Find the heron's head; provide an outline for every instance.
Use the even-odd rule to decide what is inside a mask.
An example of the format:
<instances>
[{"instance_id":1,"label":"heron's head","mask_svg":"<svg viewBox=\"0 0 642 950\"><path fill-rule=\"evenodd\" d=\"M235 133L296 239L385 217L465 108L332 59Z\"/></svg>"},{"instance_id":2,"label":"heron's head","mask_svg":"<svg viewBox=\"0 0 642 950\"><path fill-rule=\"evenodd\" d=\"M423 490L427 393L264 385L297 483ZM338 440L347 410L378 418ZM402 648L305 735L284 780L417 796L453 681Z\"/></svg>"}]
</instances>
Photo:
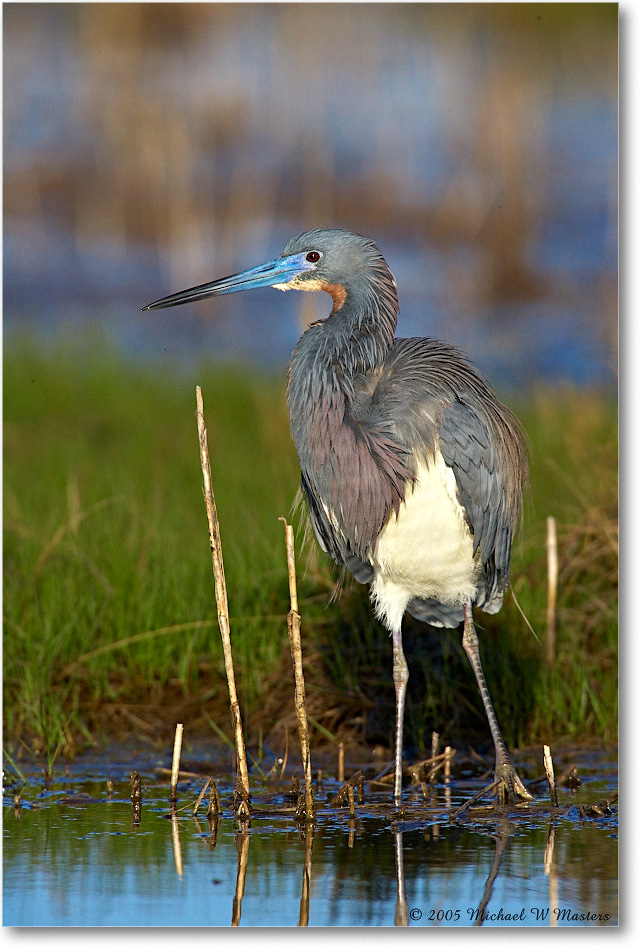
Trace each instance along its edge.
<instances>
[{"instance_id":1,"label":"heron's head","mask_svg":"<svg viewBox=\"0 0 642 950\"><path fill-rule=\"evenodd\" d=\"M332 296L334 311L341 310L348 294L359 296L364 295L374 286L394 292L394 280L381 254L374 243L358 234L338 229L318 229L302 233L288 242L280 255L273 260L235 275L197 286L161 299L147 306L144 310L170 307L211 297L261 287L274 287L281 290L293 289L307 291L324 290Z\"/></svg>"}]
</instances>

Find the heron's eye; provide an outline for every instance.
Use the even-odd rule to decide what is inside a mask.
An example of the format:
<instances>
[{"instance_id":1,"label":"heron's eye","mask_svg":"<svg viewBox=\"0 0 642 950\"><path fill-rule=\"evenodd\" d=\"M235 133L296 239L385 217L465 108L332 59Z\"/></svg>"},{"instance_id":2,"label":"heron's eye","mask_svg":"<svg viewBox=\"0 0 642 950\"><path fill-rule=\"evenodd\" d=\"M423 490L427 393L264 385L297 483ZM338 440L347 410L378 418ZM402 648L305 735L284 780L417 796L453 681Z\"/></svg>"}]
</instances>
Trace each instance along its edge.
<instances>
[{"instance_id":1,"label":"heron's eye","mask_svg":"<svg viewBox=\"0 0 642 950\"><path fill-rule=\"evenodd\" d=\"M311 263L315 263L319 261L320 257L320 253L316 251L310 251L306 256L306 260Z\"/></svg>"}]
</instances>

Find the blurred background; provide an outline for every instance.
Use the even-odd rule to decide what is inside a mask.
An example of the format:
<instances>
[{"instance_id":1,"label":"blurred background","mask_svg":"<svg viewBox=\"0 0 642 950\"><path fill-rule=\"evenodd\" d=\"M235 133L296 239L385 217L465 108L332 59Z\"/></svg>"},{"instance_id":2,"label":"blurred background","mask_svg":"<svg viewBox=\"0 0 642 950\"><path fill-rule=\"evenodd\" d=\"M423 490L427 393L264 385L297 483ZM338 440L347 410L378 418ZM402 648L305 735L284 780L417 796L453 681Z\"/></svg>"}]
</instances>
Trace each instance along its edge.
<instances>
[{"instance_id":1,"label":"blurred background","mask_svg":"<svg viewBox=\"0 0 642 950\"><path fill-rule=\"evenodd\" d=\"M613 386L616 372L617 296L617 4L57 4L4 5L4 345L15 329L28 327L46 341L63 331L76 335L92 325L129 357L190 366L198 356L283 366L304 323L328 312L326 295L283 295L267 291L157 314L139 314L140 307L162 295L272 259L290 236L310 227L347 227L376 240L397 278L401 307L399 335L433 335L457 343L503 388L544 380Z\"/></svg>"}]
</instances>

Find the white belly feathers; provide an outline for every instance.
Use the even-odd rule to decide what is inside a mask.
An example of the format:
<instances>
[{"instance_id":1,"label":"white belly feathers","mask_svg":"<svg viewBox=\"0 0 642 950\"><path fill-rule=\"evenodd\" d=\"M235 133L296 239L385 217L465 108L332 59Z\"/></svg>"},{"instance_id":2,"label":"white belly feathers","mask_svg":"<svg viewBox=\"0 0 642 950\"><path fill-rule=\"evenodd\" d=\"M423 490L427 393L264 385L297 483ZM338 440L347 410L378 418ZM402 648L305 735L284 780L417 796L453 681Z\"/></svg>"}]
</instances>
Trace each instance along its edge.
<instances>
[{"instance_id":1,"label":"white belly feathers","mask_svg":"<svg viewBox=\"0 0 642 950\"><path fill-rule=\"evenodd\" d=\"M371 596L376 614L390 630L399 629L406 606L412 598L432 598L444 604L461 605L468 599L474 602L481 566L477 558L473 558L473 539L465 518L464 511L457 498L455 477L437 448L435 460L420 464L414 488L409 489L397 516L393 514L378 538L374 552L373 564L375 575L371 585Z\"/></svg>"}]
</instances>

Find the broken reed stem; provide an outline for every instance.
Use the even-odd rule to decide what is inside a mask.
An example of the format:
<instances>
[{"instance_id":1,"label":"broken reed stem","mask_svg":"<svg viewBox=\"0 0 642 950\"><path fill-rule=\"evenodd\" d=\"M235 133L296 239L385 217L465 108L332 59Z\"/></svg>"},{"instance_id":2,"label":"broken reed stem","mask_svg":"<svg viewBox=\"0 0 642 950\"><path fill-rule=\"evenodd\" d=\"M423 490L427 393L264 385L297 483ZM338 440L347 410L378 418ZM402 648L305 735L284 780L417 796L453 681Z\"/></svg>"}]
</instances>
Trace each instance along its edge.
<instances>
[{"instance_id":1,"label":"broken reed stem","mask_svg":"<svg viewBox=\"0 0 642 950\"><path fill-rule=\"evenodd\" d=\"M212 780L210 777L208 777L193 807L192 812L193 816L196 816L201 803L203 800Z\"/></svg>"},{"instance_id":2,"label":"broken reed stem","mask_svg":"<svg viewBox=\"0 0 642 950\"><path fill-rule=\"evenodd\" d=\"M435 760L439 752L439 733L433 730L432 734L431 753L431 758ZM436 780L436 770L432 769L430 776L430 780L431 784L434 784Z\"/></svg>"},{"instance_id":3,"label":"broken reed stem","mask_svg":"<svg viewBox=\"0 0 642 950\"><path fill-rule=\"evenodd\" d=\"M131 820L133 825L138 825L141 819L142 801L141 779L138 771L130 771L131 799Z\"/></svg>"},{"instance_id":4,"label":"broken reed stem","mask_svg":"<svg viewBox=\"0 0 642 950\"><path fill-rule=\"evenodd\" d=\"M281 769L279 777L279 781L283 781L284 776L287 765L289 749L289 736L288 731L286 726L284 730L285 734L285 746L284 755L281 761Z\"/></svg>"},{"instance_id":5,"label":"broken reed stem","mask_svg":"<svg viewBox=\"0 0 642 950\"><path fill-rule=\"evenodd\" d=\"M352 785L349 785L347 789L347 794L349 806L349 812L351 817L355 817L355 811L354 788Z\"/></svg>"},{"instance_id":6,"label":"broken reed stem","mask_svg":"<svg viewBox=\"0 0 642 950\"><path fill-rule=\"evenodd\" d=\"M300 621L296 583L296 572L293 529L284 518L279 518L284 523L290 599L291 608L287 617L287 622L295 684L295 709L297 718L305 785L305 800L306 816L309 821L314 820L314 799L311 766L309 736L301 644Z\"/></svg>"},{"instance_id":7,"label":"broken reed stem","mask_svg":"<svg viewBox=\"0 0 642 950\"><path fill-rule=\"evenodd\" d=\"M423 799L424 801L428 801L429 798L427 782L426 781L426 768L427 767L423 766L419 773L419 783L421 788ZM431 775L431 781L433 780Z\"/></svg>"},{"instance_id":8,"label":"broken reed stem","mask_svg":"<svg viewBox=\"0 0 642 950\"><path fill-rule=\"evenodd\" d=\"M558 807L558 800L555 781L552 758L550 748L547 744L543 746L544 760L544 765L549 786L551 805L554 809Z\"/></svg>"},{"instance_id":9,"label":"broken reed stem","mask_svg":"<svg viewBox=\"0 0 642 950\"><path fill-rule=\"evenodd\" d=\"M228 604L219 526L212 486L211 470L204 417L201 387L196 386L197 420L203 481L203 490L208 522L219 626L223 646L224 658L230 701L230 706L237 756L238 782L242 800L245 804L245 812L250 801L249 790L249 781L240 710L236 690L231 643Z\"/></svg>"},{"instance_id":10,"label":"broken reed stem","mask_svg":"<svg viewBox=\"0 0 642 950\"><path fill-rule=\"evenodd\" d=\"M547 530L547 538L546 542L547 556L548 590L547 613L546 654L546 662L549 669L554 665L555 648L556 607L558 578L558 563L556 522L554 517L550 516L546 520Z\"/></svg>"},{"instance_id":11,"label":"broken reed stem","mask_svg":"<svg viewBox=\"0 0 642 950\"><path fill-rule=\"evenodd\" d=\"M331 800L332 807L339 807L343 805L347 799L352 802L351 807L351 815L354 810L354 789L357 788L358 798L359 804L364 804L365 800L364 787L364 777L362 771L358 769L348 780Z\"/></svg>"},{"instance_id":12,"label":"broken reed stem","mask_svg":"<svg viewBox=\"0 0 642 950\"><path fill-rule=\"evenodd\" d=\"M212 777L208 777L193 807L192 815L196 816L199 808L209 788L209 798L207 812L207 818L219 817L222 813L221 805L219 796L215 781Z\"/></svg>"},{"instance_id":13,"label":"broken reed stem","mask_svg":"<svg viewBox=\"0 0 642 950\"><path fill-rule=\"evenodd\" d=\"M177 722L175 733L170 786L170 803L173 807L177 800L177 788L179 773L183 731L183 724Z\"/></svg>"},{"instance_id":14,"label":"broken reed stem","mask_svg":"<svg viewBox=\"0 0 642 950\"><path fill-rule=\"evenodd\" d=\"M499 787L500 783L499 781L494 781L480 790L450 814L450 819L455 820L466 811L474 804L487 794L491 794Z\"/></svg>"},{"instance_id":15,"label":"broken reed stem","mask_svg":"<svg viewBox=\"0 0 642 950\"><path fill-rule=\"evenodd\" d=\"M344 744L341 740L338 745L338 773L337 777L339 782L343 782L345 775L345 755Z\"/></svg>"},{"instance_id":16,"label":"broken reed stem","mask_svg":"<svg viewBox=\"0 0 642 950\"><path fill-rule=\"evenodd\" d=\"M222 809L218 790L215 781L211 778L210 783L209 804L208 802L207 818L213 818L218 817L222 815Z\"/></svg>"},{"instance_id":17,"label":"broken reed stem","mask_svg":"<svg viewBox=\"0 0 642 950\"><path fill-rule=\"evenodd\" d=\"M446 783L450 782L451 772L451 763L454 756L454 752L450 746L446 746L444 754L444 780Z\"/></svg>"}]
</instances>

